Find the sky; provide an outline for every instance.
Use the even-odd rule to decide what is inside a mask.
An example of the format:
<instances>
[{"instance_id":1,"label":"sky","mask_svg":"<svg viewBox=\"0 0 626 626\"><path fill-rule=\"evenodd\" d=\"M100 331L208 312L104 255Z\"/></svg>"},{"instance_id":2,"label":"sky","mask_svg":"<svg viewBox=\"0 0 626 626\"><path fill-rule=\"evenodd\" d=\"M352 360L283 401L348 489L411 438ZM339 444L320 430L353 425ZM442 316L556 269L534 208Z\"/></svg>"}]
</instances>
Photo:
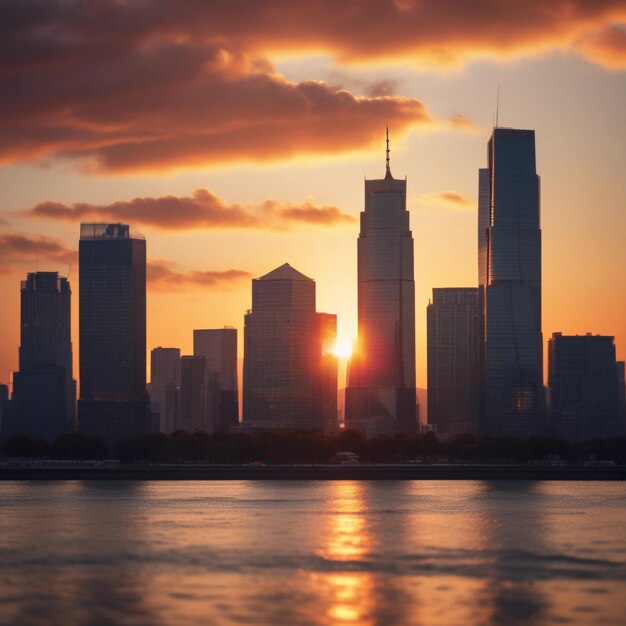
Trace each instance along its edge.
<instances>
[{"instance_id":1,"label":"sky","mask_svg":"<svg viewBox=\"0 0 626 626\"><path fill-rule=\"evenodd\" d=\"M78 239L80 221L123 221L146 236L148 253L147 348L173 346L191 354L193 328L238 327L241 355L243 316L251 302L251 280L286 262L316 281L318 311L338 314L338 339L347 343L356 337L356 243L365 179L384 177L386 125L390 128L392 175L409 180L407 201L415 245L417 385L426 387L426 307L433 288L477 285L477 169L486 165L486 145L494 122L499 88L498 125L536 130L537 167L541 180L541 221L543 241L543 341L556 331L615 335L618 358L626 359L626 0L483 1L439 0L258 1L72 0L2 0L0 16L0 382L7 383L18 362L20 280L36 269L69 274L73 295L74 359L78 363Z\"/></svg>"}]
</instances>

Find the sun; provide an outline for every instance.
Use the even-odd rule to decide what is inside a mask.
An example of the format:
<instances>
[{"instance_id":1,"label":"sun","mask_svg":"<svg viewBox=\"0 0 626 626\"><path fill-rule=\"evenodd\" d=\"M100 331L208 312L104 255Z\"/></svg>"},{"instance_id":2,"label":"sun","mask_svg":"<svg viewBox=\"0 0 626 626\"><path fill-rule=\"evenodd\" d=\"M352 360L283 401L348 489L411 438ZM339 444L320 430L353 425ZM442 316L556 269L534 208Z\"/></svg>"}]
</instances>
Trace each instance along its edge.
<instances>
[{"instance_id":1,"label":"sun","mask_svg":"<svg viewBox=\"0 0 626 626\"><path fill-rule=\"evenodd\" d=\"M350 357L352 352L352 348L350 342L343 340L337 340L333 349L333 354L337 357L341 359L346 359Z\"/></svg>"}]
</instances>

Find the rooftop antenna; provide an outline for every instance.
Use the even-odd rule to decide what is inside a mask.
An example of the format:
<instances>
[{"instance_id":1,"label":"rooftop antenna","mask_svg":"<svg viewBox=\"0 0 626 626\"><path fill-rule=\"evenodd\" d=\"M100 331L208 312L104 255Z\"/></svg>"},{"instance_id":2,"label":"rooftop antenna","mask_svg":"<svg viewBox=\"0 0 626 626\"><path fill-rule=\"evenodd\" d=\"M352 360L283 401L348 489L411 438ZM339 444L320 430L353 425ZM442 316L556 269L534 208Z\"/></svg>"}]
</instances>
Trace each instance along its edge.
<instances>
[{"instance_id":1,"label":"rooftop antenna","mask_svg":"<svg viewBox=\"0 0 626 626\"><path fill-rule=\"evenodd\" d=\"M36 248L36 272L38 272L38 258L39 254L38 245Z\"/></svg>"},{"instance_id":2,"label":"rooftop antenna","mask_svg":"<svg viewBox=\"0 0 626 626\"><path fill-rule=\"evenodd\" d=\"M70 262L68 269L67 276L67 280L69 281L70 274L71 272L72 265Z\"/></svg>"},{"instance_id":3,"label":"rooftop antenna","mask_svg":"<svg viewBox=\"0 0 626 626\"><path fill-rule=\"evenodd\" d=\"M498 84L497 92L497 96L496 113L495 124L495 128L498 128L499 124L499 95L500 87Z\"/></svg>"},{"instance_id":4,"label":"rooftop antenna","mask_svg":"<svg viewBox=\"0 0 626 626\"><path fill-rule=\"evenodd\" d=\"M390 159L389 138L389 134L388 125L386 128L386 174L385 178L387 179L392 178L392 175L390 169Z\"/></svg>"}]
</instances>

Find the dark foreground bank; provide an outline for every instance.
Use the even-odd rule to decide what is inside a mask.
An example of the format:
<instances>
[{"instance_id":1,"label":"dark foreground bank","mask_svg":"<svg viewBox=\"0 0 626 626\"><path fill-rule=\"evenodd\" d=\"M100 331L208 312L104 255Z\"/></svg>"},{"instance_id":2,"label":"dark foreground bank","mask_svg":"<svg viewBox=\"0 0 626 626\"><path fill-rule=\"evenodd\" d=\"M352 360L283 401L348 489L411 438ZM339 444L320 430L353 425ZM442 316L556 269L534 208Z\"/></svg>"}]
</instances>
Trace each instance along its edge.
<instances>
[{"instance_id":1,"label":"dark foreground bank","mask_svg":"<svg viewBox=\"0 0 626 626\"><path fill-rule=\"evenodd\" d=\"M580 466L560 467L504 465L446 465L392 464L370 465L364 464L340 466L322 465L296 466L220 465L123 465L112 467L0 467L0 480L219 480L569 480L592 481L626 481L626 466Z\"/></svg>"}]
</instances>

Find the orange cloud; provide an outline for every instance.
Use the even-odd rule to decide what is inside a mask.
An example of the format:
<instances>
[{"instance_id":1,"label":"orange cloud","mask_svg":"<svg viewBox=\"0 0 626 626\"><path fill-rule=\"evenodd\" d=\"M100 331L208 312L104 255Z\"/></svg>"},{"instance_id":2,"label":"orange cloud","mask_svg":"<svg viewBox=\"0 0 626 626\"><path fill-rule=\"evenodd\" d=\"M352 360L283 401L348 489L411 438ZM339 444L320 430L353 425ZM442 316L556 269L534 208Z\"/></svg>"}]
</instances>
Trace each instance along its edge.
<instances>
[{"instance_id":1,"label":"orange cloud","mask_svg":"<svg viewBox=\"0 0 626 626\"><path fill-rule=\"evenodd\" d=\"M450 190L423 194L418 198L418 202L423 205L430 206L437 205L441 206L442 205L459 209L463 209L474 208L476 205L472 199L458 192Z\"/></svg>"},{"instance_id":2,"label":"orange cloud","mask_svg":"<svg viewBox=\"0 0 626 626\"><path fill-rule=\"evenodd\" d=\"M66 158L95 173L162 171L239 162L264 162L290 159L305 155L337 155L370 148L380 141L381 129L388 123L398 137L420 127L441 126L419 100L394 95L398 85L392 80L361 86L364 96L317 81L291 82L275 71L269 59L274 52L302 55L322 52L346 63L411 63L429 67L457 65L479 57L505 58L558 50L577 54L611 67L625 68L624 30L618 25L626 20L626 0L533 0L497 2L382 0L294 2L290 0L211 2L176 2L156 0L129 3L92 0L83 2L25 0L0 3L0 92L6 96L0 100L0 164ZM454 117L450 125L458 130L470 129L462 117Z\"/></svg>"},{"instance_id":3,"label":"orange cloud","mask_svg":"<svg viewBox=\"0 0 626 626\"><path fill-rule=\"evenodd\" d=\"M107 205L95 205L87 203L78 203L70 205L49 201L41 202L25 213L30 217L44 219L78 221L90 219L120 221L166 230L180 230L197 228L216 229L255 229L284 230L300 225L329 227L355 223L355 218L332 205L315 205L309 202L301 203L287 203L270 200L265 201L259 205L228 204L209 190L201 188L195 190L192 195L182 197L170 195L155 198L147 197L124 201L117 201Z\"/></svg>"},{"instance_id":4,"label":"orange cloud","mask_svg":"<svg viewBox=\"0 0 626 626\"><path fill-rule=\"evenodd\" d=\"M0 247L4 259L10 260L35 262L38 257L45 259L57 261L64 263L71 263L77 260L77 251L66 247L62 243L55 239L44 236L33 236L17 233L0 233Z\"/></svg>"},{"instance_id":5,"label":"orange cloud","mask_svg":"<svg viewBox=\"0 0 626 626\"><path fill-rule=\"evenodd\" d=\"M147 284L149 289L162 292L179 291L197 288L210 289L229 290L238 283L252 278L252 273L243 270L231 269L222 271L206 270L194 270L183 272L178 271L172 268L171 262L164 260L156 260L147 262Z\"/></svg>"},{"instance_id":6,"label":"orange cloud","mask_svg":"<svg viewBox=\"0 0 626 626\"><path fill-rule=\"evenodd\" d=\"M626 69L626 28L623 24L619 26L609 26L599 31L591 33L581 39L578 45L578 47L587 58L596 62L617 70Z\"/></svg>"},{"instance_id":7,"label":"orange cloud","mask_svg":"<svg viewBox=\"0 0 626 626\"><path fill-rule=\"evenodd\" d=\"M466 131L473 132L477 130L477 128L473 121L466 116L462 114L453 114L449 119L450 124L454 129L458 130L462 130Z\"/></svg>"}]
</instances>

